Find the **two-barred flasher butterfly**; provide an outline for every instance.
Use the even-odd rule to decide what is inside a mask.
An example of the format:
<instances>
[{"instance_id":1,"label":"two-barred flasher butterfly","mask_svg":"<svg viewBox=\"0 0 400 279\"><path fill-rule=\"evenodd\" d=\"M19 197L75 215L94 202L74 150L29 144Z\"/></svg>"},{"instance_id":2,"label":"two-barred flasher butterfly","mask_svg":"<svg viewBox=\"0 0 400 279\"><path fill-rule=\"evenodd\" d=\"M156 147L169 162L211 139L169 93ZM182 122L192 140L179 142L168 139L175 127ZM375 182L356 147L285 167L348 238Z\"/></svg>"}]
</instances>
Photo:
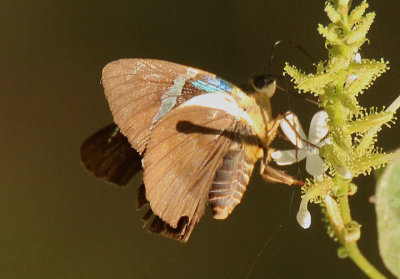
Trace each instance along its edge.
<instances>
[{"instance_id":1,"label":"two-barred flasher butterfly","mask_svg":"<svg viewBox=\"0 0 400 279\"><path fill-rule=\"evenodd\" d=\"M121 59L108 64L103 68L102 83L115 123L99 131L85 141L81 148L81 159L85 167L97 177L118 185L125 185L139 170L143 169L143 184L139 187L138 200L139 209L149 202L150 207L143 219L147 222L151 217L150 231L185 242L189 239L194 227L204 213L207 203L211 206L214 219L225 219L240 202L249 182L256 162L261 159L260 173L268 182L280 182L288 184L301 184L301 182L284 173L269 166L270 156L270 144L277 133L281 116L272 119L270 100L276 90L276 81L265 76L259 76L250 80L251 89L247 92L211 73L190 67L160 60L146 59Z\"/></svg>"}]
</instances>

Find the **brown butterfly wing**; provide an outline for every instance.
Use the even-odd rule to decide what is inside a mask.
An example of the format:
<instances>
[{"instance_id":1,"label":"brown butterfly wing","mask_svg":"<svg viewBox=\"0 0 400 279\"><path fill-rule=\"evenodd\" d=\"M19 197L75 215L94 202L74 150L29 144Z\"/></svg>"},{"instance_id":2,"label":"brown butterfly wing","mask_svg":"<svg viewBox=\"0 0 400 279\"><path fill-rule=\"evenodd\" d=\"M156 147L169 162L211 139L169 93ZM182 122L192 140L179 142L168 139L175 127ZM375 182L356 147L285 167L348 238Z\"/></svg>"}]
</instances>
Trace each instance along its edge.
<instances>
[{"instance_id":1,"label":"brown butterfly wing","mask_svg":"<svg viewBox=\"0 0 400 279\"><path fill-rule=\"evenodd\" d=\"M165 61L148 59L122 59L109 63L103 68L102 81L107 99L116 124L120 127L121 131L128 139L134 148L141 154L144 152L154 123L173 108L197 95L206 93L194 87L190 80L200 80L216 76L207 72L185 66ZM163 101L169 97L169 100Z\"/></svg>"},{"instance_id":2,"label":"brown butterfly wing","mask_svg":"<svg viewBox=\"0 0 400 279\"><path fill-rule=\"evenodd\" d=\"M164 227L163 234L183 241L187 241L195 225L204 213L210 189L217 169L221 166L224 156L231 147L239 141L237 126L239 122L236 117L223 110L211 108L205 106L183 105L170 112L156 124L152 132L148 147L143 159L144 174L143 178L146 192L146 198L150 203L151 208L155 215L168 225L169 229Z\"/></svg>"},{"instance_id":3,"label":"brown butterfly wing","mask_svg":"<svg viewBox=\"0 0 400 279\"><path fill-rule=\"evenodd\" d=\"M86 169L93 173L97 177L118 185L126 185L135 174L142 169L141 161L141 157L131 146L126 137L119 132L119 128L114 124L112 124L100 130L84 141L80 150L81 160Z\"/></svg>"}]
</instances>

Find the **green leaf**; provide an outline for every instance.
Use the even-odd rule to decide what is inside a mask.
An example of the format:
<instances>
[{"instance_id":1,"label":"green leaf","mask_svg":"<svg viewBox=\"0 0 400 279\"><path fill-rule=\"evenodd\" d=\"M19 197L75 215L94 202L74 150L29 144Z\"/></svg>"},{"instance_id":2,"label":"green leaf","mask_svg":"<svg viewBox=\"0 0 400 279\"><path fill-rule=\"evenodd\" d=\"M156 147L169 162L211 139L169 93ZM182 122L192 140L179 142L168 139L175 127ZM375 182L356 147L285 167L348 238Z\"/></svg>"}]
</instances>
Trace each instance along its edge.
<instances>
[{"instance_id":1,"label":"green leaf","mask_svg":"<svg viewBox=\"0 0 400 279\"><path fill-rule=\"evenodd\" d=\"M377 184L376 195L376 206L378 233L378 242L381 256L387 268L395 275L400 278L400 161L399 159L386 167L379 179Z\"/></svg>"}]
</instances>

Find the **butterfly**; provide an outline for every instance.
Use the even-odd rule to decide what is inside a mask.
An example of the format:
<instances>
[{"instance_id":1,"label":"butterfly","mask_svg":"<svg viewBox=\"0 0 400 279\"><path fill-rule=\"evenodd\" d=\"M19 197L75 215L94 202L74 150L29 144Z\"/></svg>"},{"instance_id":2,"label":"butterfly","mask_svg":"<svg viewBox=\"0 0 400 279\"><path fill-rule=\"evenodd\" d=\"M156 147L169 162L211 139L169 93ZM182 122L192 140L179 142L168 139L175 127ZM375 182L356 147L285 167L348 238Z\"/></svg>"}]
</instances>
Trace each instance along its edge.
<instances>
[{"instance_id":1,"label":"butterfly","mask_svg":"<svg viewBox=\"0 0 400 279\"><path fill-rule=\"evenodd\" d=\"M224 219L228 217L241 200L249 182L256 162L261 159L260 173L266 181L301 185L301 182L281 171L269 166L271 148L270 144L277 134L281 116L272 119L270 100L276 89L276 81L261 75L250 80L251 90L245 92L237 86L203 70L165 61L150 59L122 59L110 63L105 66L102 73L102 83L115 123L99 131L85 141L81 147L81 159L85 167L97 177L118 185L125 185L139 171L143 169L143 181L138 192L138 207L140 208L149 202L149 208L143 219L151 222L148 230L184 242L188 241L194 227L203 215L207 205L211 207L214 219Z\"/></svg>"}]
</instances>

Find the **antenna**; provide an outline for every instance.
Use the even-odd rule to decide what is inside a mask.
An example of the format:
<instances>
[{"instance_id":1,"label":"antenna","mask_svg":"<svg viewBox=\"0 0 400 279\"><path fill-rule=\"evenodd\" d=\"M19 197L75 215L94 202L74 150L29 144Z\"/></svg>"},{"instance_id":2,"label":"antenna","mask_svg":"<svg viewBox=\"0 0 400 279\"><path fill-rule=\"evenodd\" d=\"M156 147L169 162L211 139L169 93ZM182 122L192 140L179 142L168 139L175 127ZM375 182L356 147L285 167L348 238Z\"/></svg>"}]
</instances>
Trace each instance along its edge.
<instances>
[{"instance_id":1,"label":"antenna","mask_svg":"<svg viewBox=\"0 0 400 279\"><path fill-rule=\"evenodd\" d=\"M272 46L269 64L269 70L270 74L272 72L272 68L273 60L275 56L275 51L280 47L284 45L289 45L287 46L293 47L299 50L313 62L313 64L317 64L317 62L314 57L313 57L301 46L293 42L289 41L277 40Z\"/></svg>"},{"instance_id":2,"label":"antenna","mask_svg":"<svg viewBox=\"0 0 400 279\"><path fill-rule=\"evenodd\" d=\"M275 57L275 53L278 48L285 45L296 48L297 49L302 52L305 56L313 62L313 64L317 64L317 61L301 46L291 41L277 40L272 46L270 58L269 63L269 73L272 73L272 69L273 61ZM277 84L277 88L281 91L306 101L315 105L319 106L318 102L317 101L303 96L285 89ZM284 79L284 76L279 76L271 74L267 76L277 79Z\"/></svg>"}]
</instances>

